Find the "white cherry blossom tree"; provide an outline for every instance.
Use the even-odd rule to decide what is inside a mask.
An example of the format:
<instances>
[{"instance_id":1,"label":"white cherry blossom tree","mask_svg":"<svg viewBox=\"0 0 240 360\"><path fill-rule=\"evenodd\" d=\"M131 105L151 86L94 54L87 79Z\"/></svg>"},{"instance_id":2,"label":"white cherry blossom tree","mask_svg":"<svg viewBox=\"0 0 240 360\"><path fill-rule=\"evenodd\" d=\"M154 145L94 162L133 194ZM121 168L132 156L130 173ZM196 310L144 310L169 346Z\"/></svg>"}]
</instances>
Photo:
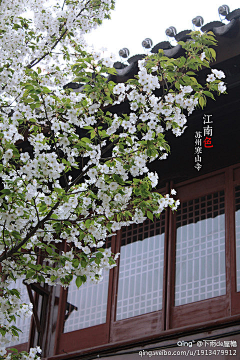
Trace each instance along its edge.
<instances>
[{"instance_id":1,"label":"white cherry blossom tree","mask_svg":"<svg viewBox=\"0 0 240 360\"><path fill-rule=\"evenodd\" d=\"M177 136L182 134L186 126L187 118L196 108L205 106L207 98L225 92L226 88L222 80L225 76L222 71L210 70L204 85L197 81L196 72L208 66L216 53L210 46L215 45L213 34L192 33L192 40L181 44L186 55L176 59L168 59L162 50L139 61L139 75L125 83L113 83L107 75L116 73L111 58L103 58L100 52L88 53L83 35L102 22L114 7L114 0L24 0L0 0L0 118L0 272L2 279L0 294L0 357L4 359L35 359L41 353L39 348L31 349L29 353L7 353L7 335L18 336L18 330L15 325L16 316L31 315L31 305L22 304L18 289L9 289L9 284L19 278L24 279L27 284L43 282L53 286L58 284L67 287L74 277L78 287L88 279L98 282L102 277L102 270L112 268L118 255L104 247L105 240L122 227L134 223L141 223L147 218L159 217L164 208L178 209L179 201L174 199L175 190L164 196L157 192L158 174L149 172L148 162L166 158L170 148L163 135L168 130ZM129 103L129 112L120 114L114 112L114 104ZM74 91L75 84L79 84L78 91ZM72 86L62 86L73 82Z\"/></svg>"}]
</instances>

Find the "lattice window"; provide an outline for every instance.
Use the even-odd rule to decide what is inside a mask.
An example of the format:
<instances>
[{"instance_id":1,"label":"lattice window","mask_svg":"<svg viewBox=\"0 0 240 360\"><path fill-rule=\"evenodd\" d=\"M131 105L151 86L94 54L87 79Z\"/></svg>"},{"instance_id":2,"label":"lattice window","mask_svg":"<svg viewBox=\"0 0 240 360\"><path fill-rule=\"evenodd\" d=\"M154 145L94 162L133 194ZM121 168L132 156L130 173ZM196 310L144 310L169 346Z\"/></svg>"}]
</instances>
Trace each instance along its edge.
<instances>
[{"instance_id":1,"label":"lattice window","mask_svg":"<svg viewBox=\"0 0 240 360\"><path fill-rule=\"evenodd\" d=\"M108 292L108 288L109 272L105 271L103 274L103 280L98 284L93 283L89 281L85 283L79 288L75 285L74 278L69 288L68 292L68 296L66 310L69 315L66 319L64 327L64 333L69 332L96 325L101 324L106 322L107 296Z\"/></svg>"},{"instance_id":2,"label":"lattice window","mask_svg":"<svg viewBox=\"0 0 240 360\"><path fill-rule=\"evenodd\" d=\"M142 224L129 226L122 229L121 250L119 270L117 309L116 320L119 320L151 312L159 310L162 308L163 275L164 261L164 245L165 223L165 214L163 213L159 219L154 222L147 220Z\"/></svg>"},{"instance_id":3,"label":"lattice window","mask_svg":"<svg viewBox=\"0 0 240 360\"><path fill-rule=\"evenodd\" d=\"M32 316L29 317L24 319L23 317L16 317L16 323L13 323L16 327L23 331L19 333L19 339L13 340L8 344L7 345L8 347L28 342L29 336L31 317ZM23 283L22 279L18 279L14 282L9 285L9 289L17 289L20 291L21 295L22 303L24 303L29 304L30 302L26 286Z\"/></svg>"},{"instance_id":4,"label":"lattice window","mask_svg":"<svg viewBox=\"0 0 240 360\"><path fill-rule=\"evenodd\" d=\"M236 262L237 282L236 280L237 286L237 291L240 291L240 186L237 186L235 189L235 213L236 233Z\"/></svg>"},{"instance_id":5,"label":"lattice window","mask_svg":"<svg viewBox=\"0 0 240 360\"><path fill-rule=\"evenodd\" d=\"M176 265L175 288L175 306L202 300L222 295L226 293L225 256L225 220L224 191L219 192L186 202L183 202L177 212L177 228L176 251Z\"/></svg>"},{"instance_id":6,"label":"lattice window","mask_svg":"<svg viewBox=\"0 0 240 360\"><path fill-rule=\"evenodd\" d=\"M68 289L68 294L66 306L64 329L64 333L65 333L85 328L105 323L106 322L107 304L108 293L109 275L109 271L104 270L102 276L103 274L103 280L97 284L90 281L90 280L85 283L78 289L75 283L75 278L71 283ZM107 248L111 246L111 240L106 243Z\"/></svg>"}]
</instances>

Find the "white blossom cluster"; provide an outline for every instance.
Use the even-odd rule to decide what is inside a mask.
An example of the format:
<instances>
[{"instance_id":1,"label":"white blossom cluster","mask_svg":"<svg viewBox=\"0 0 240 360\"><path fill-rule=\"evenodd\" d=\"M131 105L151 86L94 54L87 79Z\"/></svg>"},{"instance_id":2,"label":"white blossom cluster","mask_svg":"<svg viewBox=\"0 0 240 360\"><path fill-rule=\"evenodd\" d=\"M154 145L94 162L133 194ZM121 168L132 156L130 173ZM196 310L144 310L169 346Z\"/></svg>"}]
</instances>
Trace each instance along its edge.
<instances>
[{"instance_id":1,"label":"white blossom cluster","mask_svg":"<svg viewBox=\"0 0 240 360\"><path fill-rule=\"evenodd\" d=\"M139 92L135 86L126 86L121 83L116 85L113 90L114 94L119 95L116 103L120 103L124 101L126 96L130 102L130 109L135 112L131 113L130 112L129 120L124 120L122 123L122 127L131 134L133 134L137 131L136 126L138 119L136 112L139 112L140 108L144 108L139 117L143 121L148 125L148 130L142 138L146 140L152 140L154 136L167 130L171 129L174 135L179 136L183 133L186 127L185 125L187 121L186 115L182 112L185 108L190 116L198 104L198 98L194 95L190 95L193 91L191 86L180 86L181 91L177 93L171 92L161 98L155 96L153 92L156 89L160 88L158 77L147 73L145 66L145 60L139 60L139 66L140 69L138 74L139 82L142 87ZM109 133L117 129L116 124L115 127L110 128ZM162 159L166 158L167 153L164 153Z\"/></svg>"},{"instance_id":2,"label":"white blossom cluster","mask_svg":"<svg viewBox=\"0 0 240 360\"><path fill-rule=\"evenodd\" d=\"M209 82L213 82L217 79L220 79L225 78L225 75L223 71L215 69L211 69L211 71L212 73L207 76L207 81ZM224 93L226 90L227 89L226 86L223 81L219 82L218 83L218 90L220 93Z\"/></svg>"},{"instance_id":3,"label":"white blossom cluster","mask_svg":"<svg viewBox=\"0 0 240 360\"><path fill-rule=\"evenodd\" d=\"M30 348L30 350L28 354L21 353L19 360L40 360L40 357L36 355L41 353L41 351L40 347L37 346L36 348ZM12 357L11 353L7 354L7 351L5 347L1 347L0 345L0 356L5 359L7 360L11 360L12 358Z\"/></svg>"},{"instance_id":4,"label":"white blossom cluster","mask_svg":"<svg viewBox=\"0 0 240 360\"><path fill-rule=\"evenodd\" d=\"M94 114L100 106L95 103L90 104L89 111L89 117L80 119L76 117L78 110L71 107L67 112L68 122L59 121L56 117L56 112L52 111L56 101L50 97L40 104L38 112L27 103L21 101L24 91L21 86L22 81L26 83L33 73L28 77L27 68L38 70L41 83L55 90L55 94L60 100L64 98L63 92L59 92L56 87L62 86L74 76L71 69L72 63L67 60L69 54L76 58L75 47L85 46L83 35L91 30L108 14L114 1L104 0L98 3L94 1L86 1L56 2L54 6L47 1L37 0L27 0L23 2L15 0L11 1L1 0L0 5L0 83L1 121L0 125L1 139L0 155L2 167L0 173L4 189L15 194L15 202L11 201L10 193L1 199L0 224L1 233L5 231L23 238L28 232L44 215L40 208L44 204L48 208L56 202L56 194L52 193L47 185L50 181L56 189L60 188L59 179L66 166L57 156L57 152L49 151L50 147L41 131L36 134L29 134L28 140L34 149L32 159L26 151L18 156L15 149L16 143L25 139L24 135L24 124L32 119L34 125L38 126L40 130L51 123L51 130L55 133L58 144L56 151L64 151L70 165L76 165L75 157L79 154L71 146L67 138L72 130L67 123L80 127L91 124L90 116ZM4 327L7 333L11 335L13 316L24 316L31 315L31 305L23 304L18 296L10 295L1 290L0 307L0 327ZM21 273L27 270L29 264L35 263L36 259L35 255L24 254L21 265L7 259L1 262L1 272L7 274L11 271L12 277L21 278ZM39 229L26 245L26 249L34 248L39 242L43 235ZM49 244L53 238L52 233L54 229L51 224L46 224L47 231L44 235L44 240ZM38 359L37 355L41 349L30 349L29 355L19 355L21 359ZM99 269L85 270L93 276L112 254L104 252ZM9 239L3 239L1 234L0 257L9 245ZM83 94L70 94L69 99L76 104L81 100ZM0 355L7 359L11 359L11 354L7 355L5 347L0 347ZM19 160L21 165L16 168L10 166L10 161ZM112 59L103 60L103 66L112 66ZM67 274L71 273L66 261L65 267ZM43 119L42 113L46 111L48 119ZM5 336L1 336L1 343L4 342ZM69 30L74 33L68 37ZM49 279L51 272L45 276ZM23 124L19 131L19 123ZM69 204L74 205L70 198ZM37 88L40 82L34 84ZM73 225L72 235L75 229Z\"/></svg>"},{"instance_id":5,"label":"white blossom cluster","mask_svg":"<svg viewBox=\"0 0 240 360\"><path fill-rule=\"evenodd\" d=\"M2 346L8 346L11 340L17 339L16 332L16 327L13 326L15 321L16 317L26 318L32 316L32 310L33 306L30 302L29 304L23 303L21 296L21 289L12 289L12 283L7 280L0 285L2 285L0 303L0 324L1 330L6 332L7 336L0 332L0 348L2 352L1 354L5 356L4 347Z\"/></svg>"},{"instance_id":6,"label":"white blossom cluster","mask_svg":"<svg viewBox=\"0 0 240 360\"><path fill-rule=\"evenodd\" d=\"M105 0L100 2L99 6L95 6L95 1L83 1L75 0L67 3L61 4L57 1L55 5L50 5L47 0L27 0L23 2L2 0L0 4L0 46L1 50L0 57L0 82L4 88L4 92L16 97L19 93L19 84L22 80L24 76L26 66L32 66L41 60L41 68L45 73L54 71L54 81L66 81L67 76L71 76L71 65L65 61L64 53L69 52L74 53L74 44L85 45L84 34L90 31L97 26L97 20L100 21L108 14L112 4L112 0ZM67 35L68 31L74 31L74 41L69 41ZM59 65L64 70L64 74L58 71ZM66 48L60 50L60 44ZM111 60L105 59L106 64Z\"/></svg>"}]
</instances>

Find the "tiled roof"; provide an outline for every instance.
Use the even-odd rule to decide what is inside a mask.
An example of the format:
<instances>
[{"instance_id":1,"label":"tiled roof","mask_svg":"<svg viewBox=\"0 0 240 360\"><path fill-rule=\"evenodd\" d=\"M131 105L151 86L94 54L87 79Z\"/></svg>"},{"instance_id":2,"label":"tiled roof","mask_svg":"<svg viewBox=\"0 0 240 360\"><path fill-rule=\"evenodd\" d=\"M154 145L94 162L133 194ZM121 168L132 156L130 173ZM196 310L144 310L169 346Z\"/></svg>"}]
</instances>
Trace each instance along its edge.
<instances>
[{"instance_id":1,"label":"tiled roof","mask_svg":"<svg viewBox=\"0 0 240 360\"><path fill-rule=\"evenodd\" d=\"M213 21L201 26L203 22L203 17L198 16L192 20L193 24L198 27L198 29L204 32L212 31L216 37L219 42L223 38L232 39L236 38L239 34L240 24L240 9L237 9L224 15L225 19L230 21L226 24L220 21ZM137 54L127 59L129 65L122 63L118 61L114 65L117 71L117 75L111 75L110 79L117 83L124 82L128 79L133 77L133 75L137 74L138 69L137 62L147 56L144 54ZM163 49L165 56L171 58L176 58L180 56L184 55L184 51L180 45L172 46L169 41L161 41L152 47L150 53L157 53L159 49ZM188 34L193 30L184 30L178 33L174 33L175 27L171 27L166 30L166 34L174 38L177 42L182 41L186 41L191 38Z\"/></svg>"},{"instance_id":2,"label":"tiled roof","mask_svg":"<svg viewBox=\"0 0 240 360\"><path fill-rule=\"evenodd\" d=\"M200 30L204 32L212 31L219 43L219 47L217 47L217 52L221 50L221 47L226 46L226 40L234 41L239 37L240 39L240 8L236 9L231 12L225 11L227 6L225 4L219 8L219 14L229 22L226 24L220 21L213 21L203 25L203 18L200 16L196 16L191 22ZM137 54L127 59L127 63L118 61L113 64L117 72L116 76L111 74L108 78L116 83L124 83L138 73L138 60L140 60L147 56L146 54ZM163 50L165 55L170 58L176 58L184 55L184 50L181 45L178 44L174 46L168 41L162 41L151 47L150 54L158 53L159 48ZM184 30L178 33L174 27L171 27L166 30L166 34L174 38L177 42L182 41L186 41L191 38L189 34L192 30ZM82 90L83 85L71 82L65 85L64 88L70 88L77 92ZM126 54L126 58L129 53L129 49L123 49L119 51ZM225 60L227 55L219 57L219 61ZM235 54L231 53L230 57L237 55L235 50ZM240 52L240 45L239 47L239 54Z\"/></svg>"}]
</instances>

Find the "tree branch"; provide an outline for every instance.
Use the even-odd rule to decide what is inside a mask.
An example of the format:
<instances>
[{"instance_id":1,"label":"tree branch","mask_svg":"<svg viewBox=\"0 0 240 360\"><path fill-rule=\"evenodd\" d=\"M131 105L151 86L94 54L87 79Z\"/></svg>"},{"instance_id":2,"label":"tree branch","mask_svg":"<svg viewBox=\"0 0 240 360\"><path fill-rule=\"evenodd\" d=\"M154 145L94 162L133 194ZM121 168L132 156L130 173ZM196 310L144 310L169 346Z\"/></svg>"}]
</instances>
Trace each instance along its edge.
<instances>
[{"instance_id":1,"label":"tree branch","mask_svg":"<svg viewBox=\"0 0 240 360\"><path fill-rule=\"evenodd\" d=\"M28 66L27 64L27 68L31 68L40 62L47 56L51 53L54 48L55 48L65 35L68 31L68 29L66 29L62 34L55 42L52 46L50 51L46 52L42 57L32 60ZM77 16L78 17L80 16L83 11L84 10L85 10L87 6L90 2L90 0L88 0L84 8L81 10ZM64 22L64 24L60 26L60 31L64 28L65 24ZM44 45L46 46L49 44L47 43ZM63 5L64 7L65 2L65 0ZM53 37L55 34L51 36ZM72 21L75 22L75 21L76 20Z\"/></svg>"},{"instance_id":2,"label":"tree branch","mask_svg":"<svg viewBox=\"0 0 240 360\"><path fill-rule=\"evenodd\" d=\"M23 240L18 244L14 247L6 252L1 256L0 257L0 263L10 257L20 249L23 245L27 243L27 242L36 232L51 216L53 213L58 207L60 203L60 201L58 201L52 208L49 213L45 216L45 218L40 221L35 227L31 229Z\"/></svg>"}]
</instances>

